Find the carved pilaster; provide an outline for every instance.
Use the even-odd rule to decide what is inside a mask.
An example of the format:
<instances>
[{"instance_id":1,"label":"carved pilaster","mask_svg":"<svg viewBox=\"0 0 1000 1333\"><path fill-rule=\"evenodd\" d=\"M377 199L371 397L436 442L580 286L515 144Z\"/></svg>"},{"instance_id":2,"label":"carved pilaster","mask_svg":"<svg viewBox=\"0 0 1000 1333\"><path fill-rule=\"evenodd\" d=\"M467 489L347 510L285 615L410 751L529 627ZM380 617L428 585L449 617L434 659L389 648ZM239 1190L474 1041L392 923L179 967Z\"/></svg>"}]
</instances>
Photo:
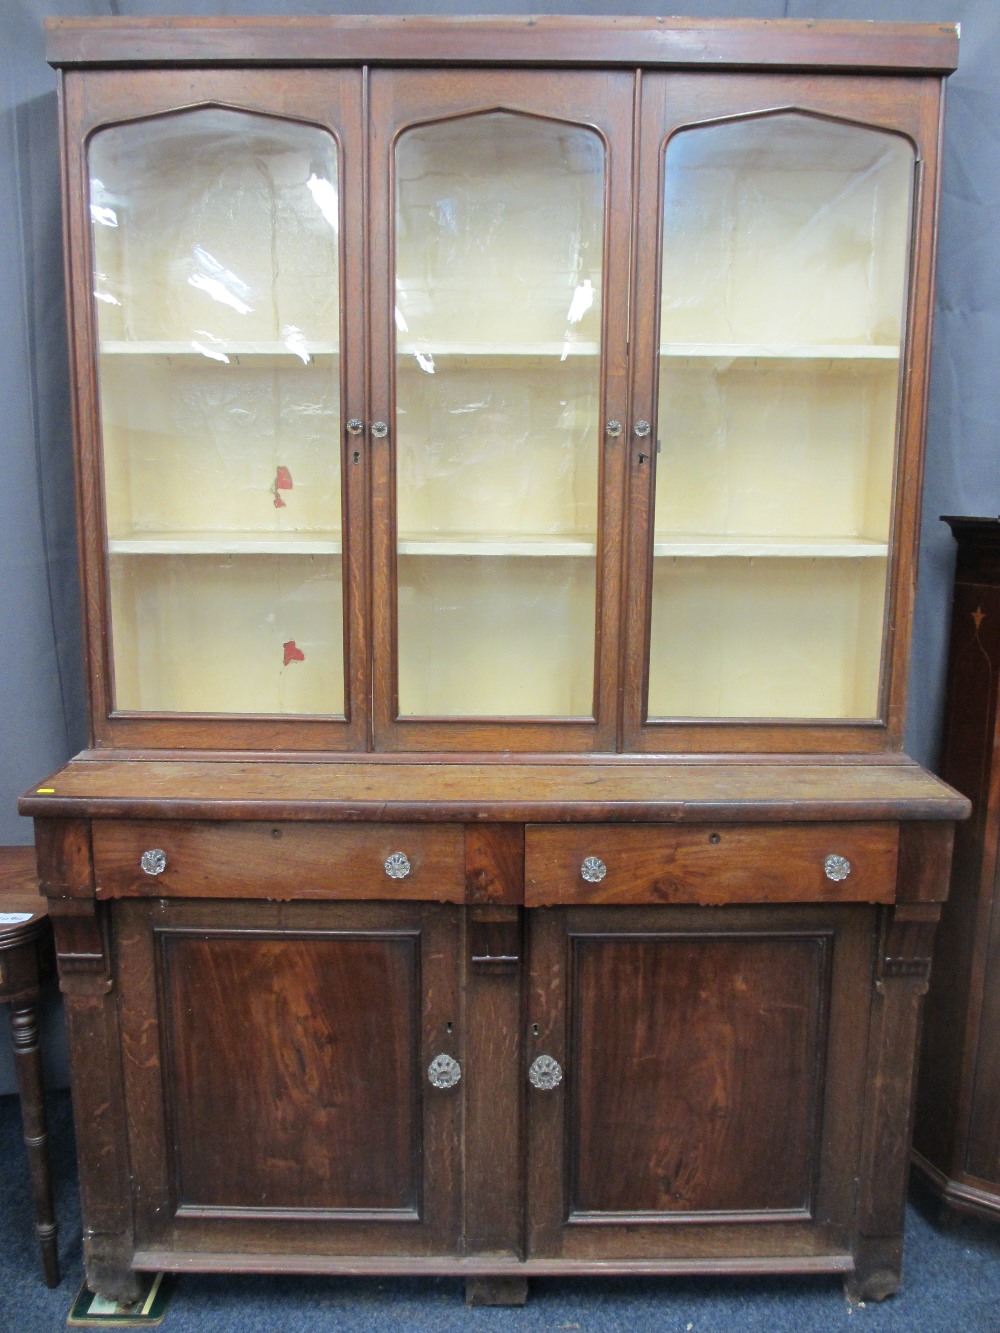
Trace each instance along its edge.
<instances>
[{"instance_id":1,"label":"carved pilaster","mask_svg":"<svg viewBox=\"0 0 1000 1333\"><path fill-rule=\"evenodd\" d=\"M50 901L61 987L66 997L66 1016L83 1214L84 1258L88 1285L103 1296L122 1302L138 1298L139 1286L130 1264L133 1251L132 1209L126 1113L121 1068L119 1034L109 946L107 907L92 900L67 898Z\"/></svg>"}]
</instances>

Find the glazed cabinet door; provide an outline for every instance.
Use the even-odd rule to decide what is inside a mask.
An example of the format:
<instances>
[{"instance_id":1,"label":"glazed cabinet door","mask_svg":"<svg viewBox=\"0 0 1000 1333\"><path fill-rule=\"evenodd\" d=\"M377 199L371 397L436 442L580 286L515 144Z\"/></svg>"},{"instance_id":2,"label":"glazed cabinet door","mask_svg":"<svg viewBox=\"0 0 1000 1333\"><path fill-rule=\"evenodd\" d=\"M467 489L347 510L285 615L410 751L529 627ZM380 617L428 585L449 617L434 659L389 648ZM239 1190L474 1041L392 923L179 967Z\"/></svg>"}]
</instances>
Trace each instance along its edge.
<instances>
[{"instance_id":1,"label":"glazed cabinet door","mask_svg":"<svg viewBox=\"0 0 1000 1333\"><path fill-rule=\"evenodd\" d=\"M430 1255L452 1251L457 1242L462 1041L458 1009L458 916L454 908L419 904L303 904L161 901L120 903L113 914L138 1266L157 1267L143 1254L230 1251L311 1255Z\"/></svg>"},{"instance_id":2,"label":"glazed cabinet door","mask_svg":"<svg viewBox=\"0 0 1000 1333\"><path fill-rule=\"evenodd\" d=\"M825 77L648 75L642 85L630 471L628 646L625 688L625 744L645 750L862 750L899 742L912 594L928 336L926 317L933 229L939 97L932 82Z\"/></svg>"},{"instance_id":3,"label":"glazed cabinet door","mask_svg":"<svg viewBox=\"0 0 1000 1333\"><path fill-rule=\"evenodd\" d=\"M97 72L66 77L65 96L70 143L68 235L75 329L78 424L82 452L84 546L95 733L103 743L364 749L367 737L364 459L349 449L347 421L363 409L362 268L359 238L363 149L360 70L283 72L256 70Z\"/></svg>"},{"instance_id":4,"label":"glazed cabinet door","mask_svg":"<svg viewBox=\"0 0 1000 1333\"><path fill-rule=\"evenodd\" d=\"M529 1157L528 1252L530 1258L689 1264L724 1256L828 1256L848 1252L865 1070L864 1044L870 976L871 909L800 907L743 909L629 908L542 909L532 913L526 1066Z\"/></svg>"},{"instance_id":5,"label":"glazed cabinet door","mask_svg":"<svg viewBox=\"0 0 1000 1333\"><path fill-rule=\"evenodd\" d=\"M371 281L375 745L379 749L614 750L616 729L630 215L632 75L580 72L374 70L371 79Z\"/></svg>"}]
</instances>

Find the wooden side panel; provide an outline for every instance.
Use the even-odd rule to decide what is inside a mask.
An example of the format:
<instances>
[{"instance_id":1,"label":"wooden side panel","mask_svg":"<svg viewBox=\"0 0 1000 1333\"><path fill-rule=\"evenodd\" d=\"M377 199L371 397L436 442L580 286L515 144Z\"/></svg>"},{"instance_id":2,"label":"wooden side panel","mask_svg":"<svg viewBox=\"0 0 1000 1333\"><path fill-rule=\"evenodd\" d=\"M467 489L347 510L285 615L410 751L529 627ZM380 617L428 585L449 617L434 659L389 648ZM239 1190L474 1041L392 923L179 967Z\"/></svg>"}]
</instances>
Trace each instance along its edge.
<instances>
[{"instance_id":1,"label":"wooden side panel","mask_svg":"<svg viewBox=\"0 0 1000 1333\"><path fill-rule=\"evenodd\" d=\"M980 1033L985 1030L984 990L989 966L987 944L993 910L996 840L1000 822L1000 765L996 764L998 677L1000 666L1000 590L987 569L984 583L978 571L959 577L953 605L942 775L973 802L972 818L956 827L950 892L935 941L933 966L926 1006L913 1144L922 1158L948 1178L971 1171L985 1179L1000 1180L1000 1163L990 1161L990 1128L981 1112L976 1131L978 1147L972 1147L969 1132L977 1059L984 1059L977 1086L984 1105L997 1102L998 1070L991 1040L980 1046ZM970 541L960 547L960 561L972 559L977 544Z\"/></svg>"}]
</instances>

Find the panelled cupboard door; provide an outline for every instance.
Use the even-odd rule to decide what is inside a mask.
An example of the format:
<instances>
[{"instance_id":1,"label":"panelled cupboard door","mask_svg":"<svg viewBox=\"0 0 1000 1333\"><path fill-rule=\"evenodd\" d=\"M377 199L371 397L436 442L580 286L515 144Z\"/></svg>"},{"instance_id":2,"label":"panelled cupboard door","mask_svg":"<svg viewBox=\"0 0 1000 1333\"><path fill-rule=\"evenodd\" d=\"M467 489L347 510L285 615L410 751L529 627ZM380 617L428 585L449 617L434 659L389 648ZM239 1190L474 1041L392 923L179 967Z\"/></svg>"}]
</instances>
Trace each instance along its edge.
<instances>
[{"instance_id":1,"label":"panelled cupboard door","mask_svg":"<svg viewBox=\"0 0 1000 1333\"><path fill-rule=\"evenodd\" d=\"M94 732L101 743L358 749L367 744L365 577L366 466L361 454L348 453L347 420L359 411L363 392L361 224L362 129L360 71L168 70L71 72L66 79L69 262L72 281L82 475L102 482L84 485L84 537Z\"/></svg>"},{"instance_id":2,"label":"panelled cupboard door","mask_svg":"<svg viewBox=\"0 0 1000 1333\"><path fill-rule=\"evenodd\" d=\"M371 443L373 459L374 724L376 749L466 749L605 750L615 749L622 524L633 77L595 72L375 70L371 77Z\"/></svg>"},{"instance_id":3,"label":"panelled cupboard door","mask_svg":"<svg viewBox=\"0 0 1000 1333\"><path fill-rule=\"evenodd\" d=\"M922 310L929 291L939 107L935 81L868 78L649 74L642 79L632 403L624 741L627 750L868 749L899 740L910 624L927 354L927 321L907 313Z\"/></svg>"},{"instance_id":4,"label":"panelled cupboard door","mask_svg":"<svg viewBox=\"0 0 1000 1333\"><path fill-rule=\"evenodd\" d=\"M872 909L741 909L631 908L538 909L533 914L527 1023L528 1257L580 1260L690 1261L728 1254L827 1258L849 1251L866 1052L857 1035L867 1030Z\"/></svg>"},{"instance_id":5,"label":"panelled cupboard door","mask_svg":"<svg viewBox=\"0 0 1000 1333\"><path fill-rule=\"evenodd\" d=\"M457 1243L462 1041L457 1006L458 913L453 908L420 904L249 904L166 901L115 906L115 940L138 1249L346 1254L423 1255L451 1252ZM428 1070L437 1056L442 1069L433 1086Z\"/></svg>"}]
</instances>

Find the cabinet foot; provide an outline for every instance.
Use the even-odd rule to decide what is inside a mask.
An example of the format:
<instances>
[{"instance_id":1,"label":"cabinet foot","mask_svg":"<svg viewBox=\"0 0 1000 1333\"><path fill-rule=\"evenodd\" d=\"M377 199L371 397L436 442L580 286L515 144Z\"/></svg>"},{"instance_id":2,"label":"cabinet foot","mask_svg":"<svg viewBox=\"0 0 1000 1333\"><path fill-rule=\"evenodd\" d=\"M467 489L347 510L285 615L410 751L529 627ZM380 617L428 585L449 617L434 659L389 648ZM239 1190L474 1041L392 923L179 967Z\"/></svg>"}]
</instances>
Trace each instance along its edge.
<instances>
[{"instance_id":1,"label":"cabinet foot","mask_svg":"<svg viewBox=\"0 0 1000 1333\"><path fill-rule=\"evenodd\" d=\"M853 1304L862 1301L881 1301L894 1294L898 1290L901 1279L902 1257L902 1237L861 1237L855 1249L855 1270L845 1278L844 1288L848 1298Z\"/></svg>"},{"instance_id":2,"label":"cabinet foot","mask_svg":"<svg viewBox=\"0 0 1000 1333\"><path fill-rule=\"evenodd\" d=\"M528 1286L527 1278L512 1276L486 1276L488 1277L466 1278L465 1283L465 1298L467 1306L522 1306L526 1303Z\"/></svg>"},{"instance_id":3,"label":"cabinet foot","mask_svg":"<svg viewBox=\"0 0 1000 1333\"><path fill-rule=\"evenodd\" d=\"M86 1282L88 1289L110 1301L125 1305L130 1304L139 1299L143 1289L142 1280L131 1267L131 1246L124 1238L101 1235L84 1236L84 1262Z\"/></svg>"}]
</instances>

